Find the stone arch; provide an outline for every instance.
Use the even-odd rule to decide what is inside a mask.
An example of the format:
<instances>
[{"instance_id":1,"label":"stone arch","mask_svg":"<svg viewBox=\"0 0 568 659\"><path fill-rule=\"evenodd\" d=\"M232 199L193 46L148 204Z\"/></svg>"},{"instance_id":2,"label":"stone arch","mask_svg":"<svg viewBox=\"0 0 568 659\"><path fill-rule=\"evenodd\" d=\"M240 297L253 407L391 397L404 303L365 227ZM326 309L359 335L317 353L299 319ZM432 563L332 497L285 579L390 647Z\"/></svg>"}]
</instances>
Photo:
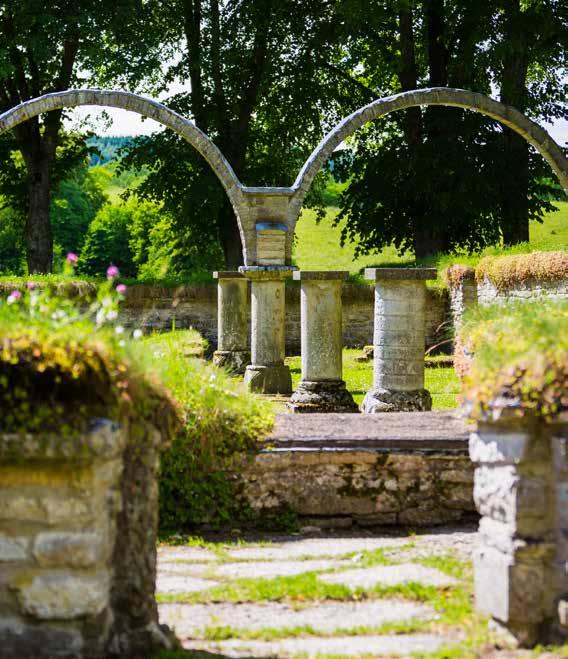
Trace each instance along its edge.
<instances>
[{"instance_id":1,"label":"stone arch","mask_svg":"<svg viewBox=\"0 0 568 659\"><path fill-rule=\"evenodd\" d=\"M505 105L482 94L466 90L447 88L429 88L409 91L378 99L361 108L345 118L325 136L306 161L293 185L294 195L289 208L289 226L293 231L305 197L315 177L336 148L346 139L365 124L389 113L407 108L426 105L452 106L479 112L492 118L515 131L536 148L550 165L564 189L568 192L568 160L564 155L561 148L544 129L512 106Z\"/></svg>"},{"instance_id":2,"label":"stone arch","mask_svg":"<svg viewBox=\"0 0 568 659\"><path fill-rule=\"evenodd\" d=\"M247 251L247 242L242 221L243 199L243 187L229 163L214 142L191 121L156 101L128 92L97 89L73 89L60 92L50 93L24 102L0 115L0 134L10 130L29 119L47 112L60 109L89 105L118 108L134 112L152 119L171 129L193 146L207 162L218 178L231 202L237 218L245 256Z\"/></svg>"}]
</instances>

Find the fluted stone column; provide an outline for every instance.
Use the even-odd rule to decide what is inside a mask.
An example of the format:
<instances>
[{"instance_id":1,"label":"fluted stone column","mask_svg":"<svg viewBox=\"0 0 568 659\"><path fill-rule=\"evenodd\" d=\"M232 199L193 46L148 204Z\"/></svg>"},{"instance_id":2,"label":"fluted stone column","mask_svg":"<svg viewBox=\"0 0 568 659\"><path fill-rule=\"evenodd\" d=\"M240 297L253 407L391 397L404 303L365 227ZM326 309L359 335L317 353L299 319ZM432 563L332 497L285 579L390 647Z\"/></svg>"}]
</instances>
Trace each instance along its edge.
<instances>
[{"instance_id":1,"label":"fluted stone column","mask_svg":"<svg viewBox=\"0 0 568 659\"><path fill-rule=\"evenodd\" d=\"M251 283L251 363L245 370L245 381L251 391L266 394L290 394L292 390L290 370L284 363L285 351L285 280L292 275L293 269L289 266L272 265L274 266L244 266L239 269Z\"/></svg>"},{"instance_id":2,"label":"fluted stone column","mask_svg":"<svg viewBox=\"0 0 568 659\"><path fill-rule=\"evenodd\" d=\"M250 351L248 347L248 336L249 332L248 319L248 280L240 273L236 271L213 272L214 277L218 282L218 348L213 357L214 363L227 368L236 373L243 374L247 365L250 364Z\"/></svg>"},{"instance_id":3,"label":"fluted stone column","mask_svg":"<svg viewBox=\"0 0 568 659\"><path fill-rule=\"evenodd\" d=\"M293 274L293 279L301 282L301 348L302 378L288 405L295 412L358 412L358 408L345 386L342 376L342 282L347 276L349 272L337 271L298 271Z\"/></svg>"},{"instance_id":4,"label":"fluted stone column","mask_svg":"<svg viewBox=\"0 0 568 659\"><path fill-rule=\"evenodd\" d=\"M425 314L426 289L424 280L436 278L436 270L428 268L370 268L365 270L365 278L375 281L374 356L373 386L364 399L362 408L363 412L371 413L397 411L418 411L431 409L432 403L430 393L424 389Z\"/></svg>"}]
</instances>

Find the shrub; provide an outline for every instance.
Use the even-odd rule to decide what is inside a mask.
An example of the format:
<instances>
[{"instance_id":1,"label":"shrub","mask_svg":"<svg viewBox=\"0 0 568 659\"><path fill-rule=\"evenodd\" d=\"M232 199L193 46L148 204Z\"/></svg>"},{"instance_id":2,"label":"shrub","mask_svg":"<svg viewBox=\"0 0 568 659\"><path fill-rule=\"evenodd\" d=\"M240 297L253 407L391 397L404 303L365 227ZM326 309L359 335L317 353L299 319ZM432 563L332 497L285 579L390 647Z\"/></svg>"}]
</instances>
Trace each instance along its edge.
<instances>
[{"instance_id":1,"label":"shrub","mask_svg":"<svg viewBox=\"0 0 568 659\"><path fill-rule=\"evenodd\" d=\"M178 331L167 334L154 335L144 341L146 349L160 366L163 381L168 385L183 412L183 427L163 457L160 484L160 523L163 532L188 530L200 523L218 525L246 517L247 511L242 509L238 495L239 483L228 475L239 471L239 463L255 449L256 442L272 428L273 419L271 404L248 394L242 384L214 365L194 358L183 356L192 340L199 340L196 332Z\"/></svg>"},{"instance_id":2,"label":"shrub","mask_svg":"<svg viewBox=\"0 0 568 659\"><path fill-rule=\"evenodd\" d=\"M109 263L116 265L125 277L135 277L137 269L134 260L134 255L130 245L130 227L134 210L133 204L113 205L108 204L101 209L89 227L81 254L79 268L82 273L93 276L99 276L104 275Z\"/></svg>"},{"instance_id":3,"label":"shrub","mask_svg":"<svg viewBox=\"0 0 568 659\"><path fill-rule=\"evenodd\" d=\"M513 409L519 418L529 413L550 419L568 410L568 302L539 301L481 307L469 311L461 328L459 338L461 342L473 356L470 370L465 379L466 398L472 406L473 415L479 417L496 405Z\"/></svg>"},{"instance_id":4,"label":"shrub","mask_svg":"<svg viewBox=\"0 0 568 659\"><path fill-rule=\"evenodd\" d=\"M551 281L568 278L568 251L543 252L537 251L531 253L496 257L490 256L483 258L479 263L476 269L476 280L481 281L486 279L493 283L498 289L505 289L525 282L531 279L536 279L544 281Z\"/></svg>"},{"instance_id":5,"label":"shrub","mask_svg":"<svg viewBox=\"0 0 568 659\"><path fill-rule=\"evenodd\" d=\"M92 306L88 314L81 314L69 299L57 299L51 290L33 290L24 294L14 291L0 303L0 432L39 432L76 433L84 430L90 419L102 416L115 420L127 428L131 437L136 435L138 425L151 422L168 437L178 422L177 407L150 367L137 343L124 338L123 330L103 323L104 319L111 317L114 304L109 292Z\"/></svg>"}]
</instances>

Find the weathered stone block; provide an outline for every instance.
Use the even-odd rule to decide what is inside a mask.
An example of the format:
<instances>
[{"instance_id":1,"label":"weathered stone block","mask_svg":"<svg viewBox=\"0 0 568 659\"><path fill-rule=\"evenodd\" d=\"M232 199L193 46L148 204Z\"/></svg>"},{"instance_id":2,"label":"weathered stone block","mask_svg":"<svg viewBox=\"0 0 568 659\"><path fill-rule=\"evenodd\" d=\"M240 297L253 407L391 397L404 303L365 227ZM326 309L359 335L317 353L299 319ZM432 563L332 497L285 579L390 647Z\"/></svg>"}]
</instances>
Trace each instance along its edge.
<instances>
[{"instance_id":1,"label":"weathered stone block","mask_svg":"<svg viewBox=\"0 0 568 659\"><path fill-rule=\"evenodd\" d=\"M541 561L528 562L518 562L514 556L489 547L480 547L474 554L476 606L482 612L490 615L504 623L516 622L537 623L541 621L546 613L545 609L546 597L545 593L546 581L545 567Z\"/></svg>"},{"instance_id":2,"label":"weathered stone block","mask_svg":"<svg viewBox=\"0 0 568 659\"><path fill-rule=\"evenodd\" d=\"M24 561L27 557L29 542L26 537L11 537L4 535L0 535L0 562Z\"/></svg>"},{"instance_id":3,"label":"weathered stone block","mask_svg":"<svg viewBox=\"0 0 568 659\"><path fill-rule=\"evenodd\" d=\"M23 612L35 618L43 620L70 620L87 616L93 617L101 613L108 604L109 596L110 578L108 572L102 571L92 576L81 576L64 573L43 574L27 579L21 575L13 586Z\"/></svg>"},{"instance_id":4,"label":"weathered stone block","mask_svg":"<svg viewBox=\"0 0 568 659\"><path fill-rule=\"evenodd\" d=\"M33 550L33 554L38 564L43 567L58 567L65 566L81 568L91 567L102 558L103 544L102 530L99 534L91 533L41 533L36 537Z\"/></svg>"}]
</instances>

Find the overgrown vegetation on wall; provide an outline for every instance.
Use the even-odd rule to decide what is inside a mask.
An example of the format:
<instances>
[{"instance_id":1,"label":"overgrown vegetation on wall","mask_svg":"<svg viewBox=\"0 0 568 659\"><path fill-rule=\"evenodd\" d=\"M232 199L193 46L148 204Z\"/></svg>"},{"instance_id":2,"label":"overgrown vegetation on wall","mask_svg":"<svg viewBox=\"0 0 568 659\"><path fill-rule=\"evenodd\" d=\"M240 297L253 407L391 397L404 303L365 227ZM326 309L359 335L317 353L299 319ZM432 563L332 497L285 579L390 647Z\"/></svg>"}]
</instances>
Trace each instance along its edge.
<instances>
[{"instance_id":1,"label":"overgrown vegetation on wall","mask_svg":"<svg viewBox=\"0 0 568 659\"><path fill-rule=\"evenodd\" d=\"M480 418L490 409L501 408L511 410L514 416L522 417L530 413L550 420L568 409L568 302L539 301L480 307L468 311L458 338L472 359L471 367L465 379L465 397L473 407L473 416Z\"/></svg>"},{"instance_id":2,"label":"overgrown vegetation on wall","mask_svg":"<svg viewBox=\"0 0 568 659\"><path fill-rule=\"evenodd\" d=\"M91 418L106 417L121 423L133 432L137 423L153 423L167 438L178 424L178 409L170 395L153 374L150 365L135 342L124 340L122 333L111 327L98 326L90 317L81 316L69 300L50 296L49 292L33 290L24 294L14 291L0 303L0 432L76 434L84 430Z\"/></svg>"},{"instance_id":3,"label":"overgrown vegetation on wall","mask_svg":"<svg viewBox=\"0 0 568 659\"><path fill-rule=\"evenodd\" d=\"M273 423L273 413L270 404L247 393L243 385L212 364L191 357L191 343L200 341L199 334L189 331L179 331L150 337L144 341L144 349L159 367L162 377L180 406L183 414L183 425L167 452L163 455L160 483L160 525L164 533L188 530L200 523L219 525L247 515L238 502L238 482L230 478L229 473L239 470L238 463L254 450L257 441L269 432Z\"/></svg>"},{"instance_id":4,"label":"overgrown vegetation on wall","mask_svg":"<svg viewBox=\"0 0 568 659\"><path fill-rule=\"evenodd\" d=\"M521 285L531 280L550 281L568 279L568 251L560 250L548 252L535 251L528 254L511 255L496 257L489 256L482 259L477 266L475 273L476 279L481 282L487 279L499 289L506 289L517 285Z\"/></svg>"}]
</instances>

